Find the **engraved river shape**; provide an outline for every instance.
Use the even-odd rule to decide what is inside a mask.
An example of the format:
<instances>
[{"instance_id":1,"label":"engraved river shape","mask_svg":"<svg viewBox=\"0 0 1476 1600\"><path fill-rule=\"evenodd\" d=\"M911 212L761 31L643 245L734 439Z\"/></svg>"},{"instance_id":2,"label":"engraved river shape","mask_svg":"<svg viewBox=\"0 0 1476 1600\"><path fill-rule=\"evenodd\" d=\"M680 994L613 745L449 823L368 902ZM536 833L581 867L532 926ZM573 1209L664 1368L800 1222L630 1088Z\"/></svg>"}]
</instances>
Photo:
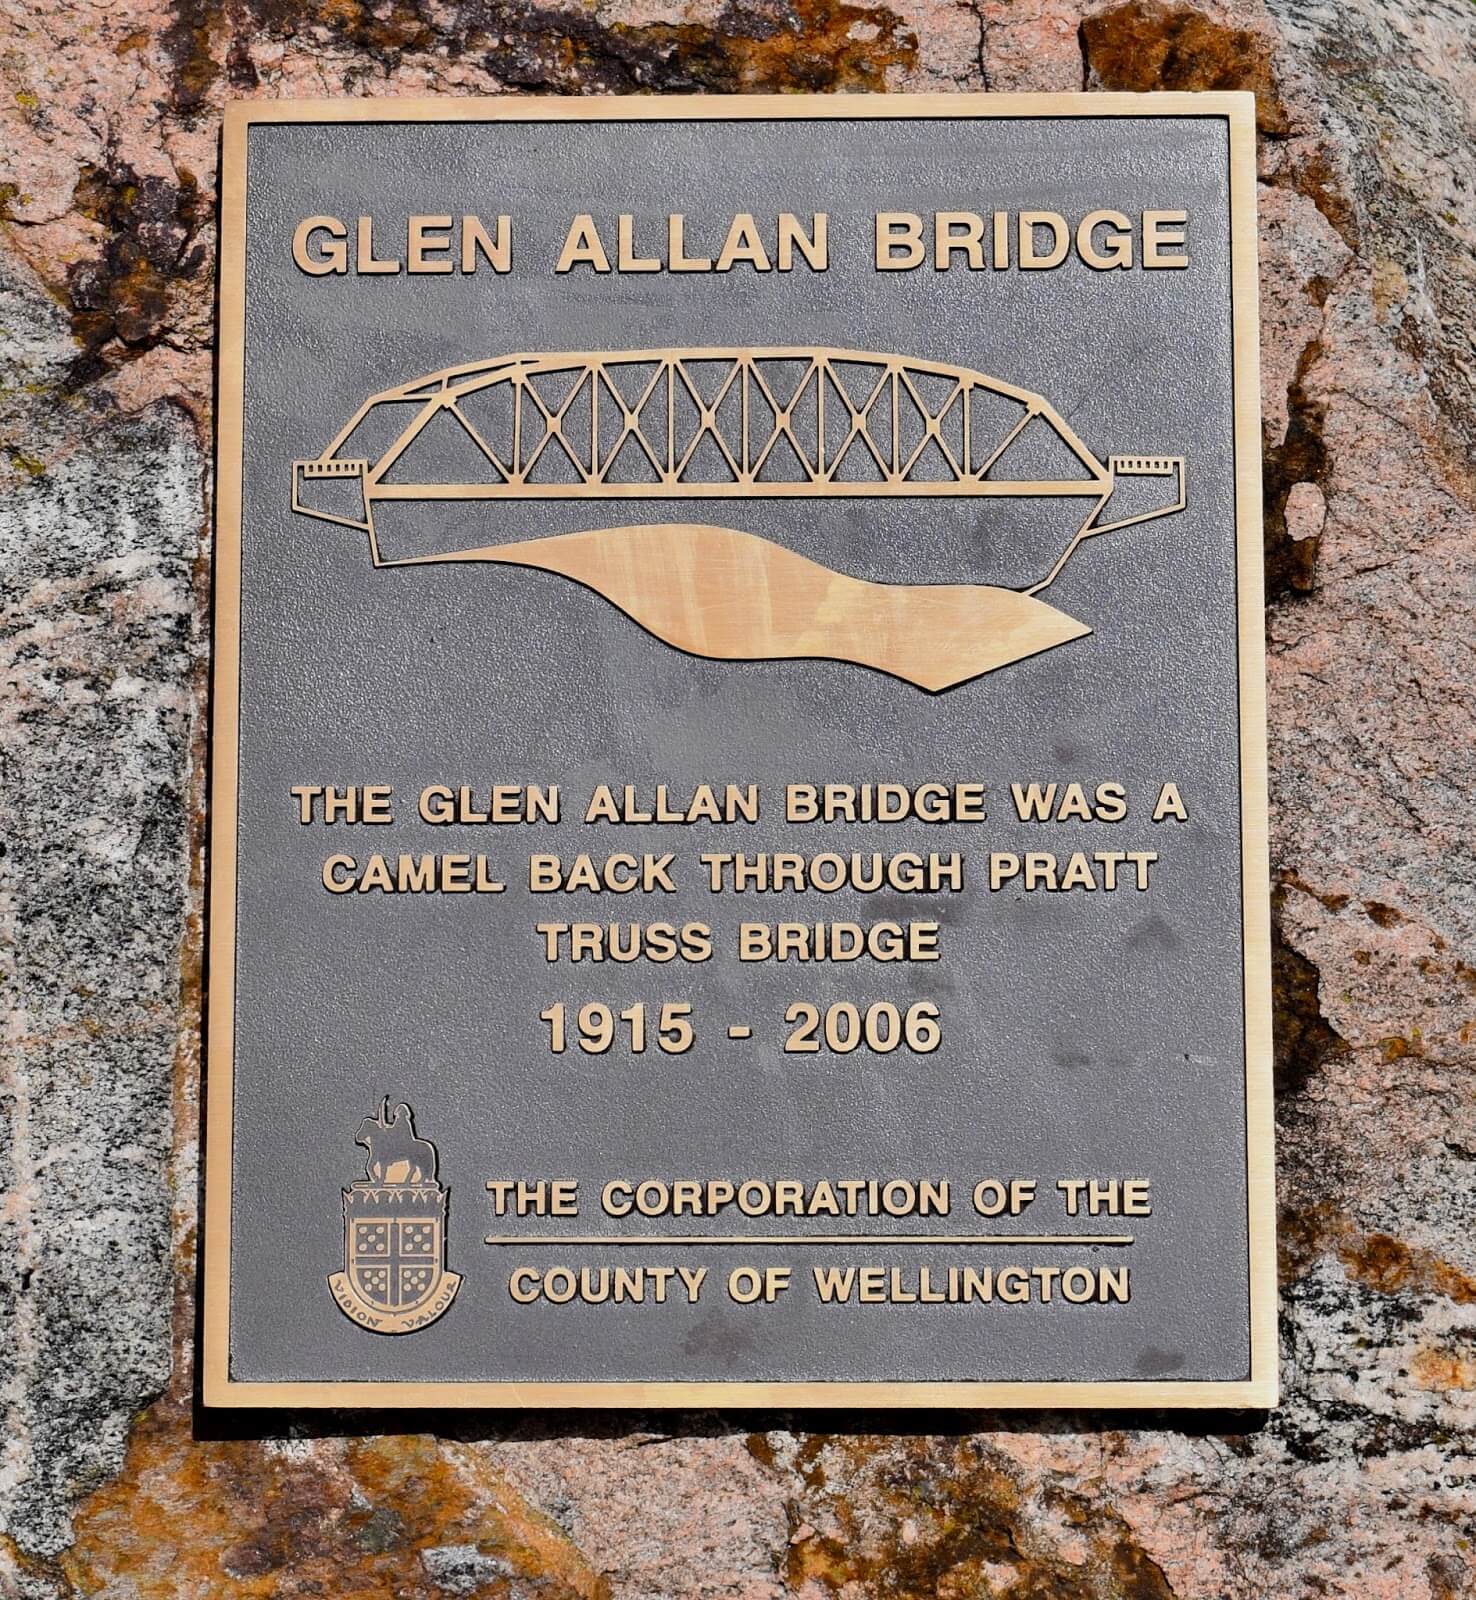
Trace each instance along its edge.
<instances>
[{"instance_id":1,"label":"engraved river shape","mask_svg":"<svg viewBox=\"0 0 1476 1600\"><path fill-rule=\"evenodd\" d=\"M935 693L1092 632L1089 626L1039 599L1086 539L1175 513L1185 506L1184 459L1160 453L1096 457L1046 399L968 368L871 352L785 347L508 355L441 371L370 396L317 458L293 463L293 510L366 533L375 567L489 561L557 573L596 592L666 645L719 660L833 659L873 668ZM904 497L1034 500L1060 499L1080 508L1038 578L1022 588L975 583L885 583L843 573L760 536L704 520L635 522L424 555L386 556L376 518L409 503L430 517L439 506L532 501L730 501ZM1164 479L1162 503L1103 520L1123 479ZM1057 462L1049 475L1039 469L1043 439Z\"/></svg>"}]
</instances>

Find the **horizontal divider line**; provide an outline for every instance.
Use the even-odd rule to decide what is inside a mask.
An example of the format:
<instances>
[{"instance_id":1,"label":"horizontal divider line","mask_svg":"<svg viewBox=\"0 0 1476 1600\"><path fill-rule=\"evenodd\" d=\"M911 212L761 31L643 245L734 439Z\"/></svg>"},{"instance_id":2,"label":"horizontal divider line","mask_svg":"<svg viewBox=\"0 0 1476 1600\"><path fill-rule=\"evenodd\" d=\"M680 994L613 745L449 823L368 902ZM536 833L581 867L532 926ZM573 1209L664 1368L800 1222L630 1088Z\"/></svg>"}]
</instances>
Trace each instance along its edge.
<instances>
[{"instance_id":1,"label":"horizontal divider line","mask_svg":"<svg viewBox=\"0 0 1476 1600\"><path fill-rule=\"evenodd\" d=\"M521 1234L488 1236L484 1242L490 1246L573 1246L577 1247L674 1246L875 1246L898 1245L978 1246L1055 1246L1086 1245L1127 1246L1135 1242L1132 1235L937 1235L930 1234L824 1235L608 1235L555 1236Z\"/></svg>"}]
</instances>

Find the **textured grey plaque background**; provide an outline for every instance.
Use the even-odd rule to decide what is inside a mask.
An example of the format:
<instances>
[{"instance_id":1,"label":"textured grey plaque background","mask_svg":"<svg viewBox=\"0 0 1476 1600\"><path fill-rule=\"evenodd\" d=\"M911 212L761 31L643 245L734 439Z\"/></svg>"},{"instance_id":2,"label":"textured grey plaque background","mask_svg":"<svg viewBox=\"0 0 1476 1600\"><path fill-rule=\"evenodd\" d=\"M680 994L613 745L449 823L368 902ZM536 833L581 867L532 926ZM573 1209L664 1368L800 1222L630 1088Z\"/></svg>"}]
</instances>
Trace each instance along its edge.
<instances>
[{"instance_id":1,"label":"textured grey plaque background","mask_svg":"<svg viewBox=\"0 0 1476 1600\"><path fill-rule=\"evenodd\" d=\"M235 1379L1237 1379L1248 1366L1227 134L1218 120L256 126L250 131L231 1355ZM488 565L373 571L363 536L291 514L289 462L318 453L368 393L451 364L517 351L785 343L834 345L957 362L1046 395L1094 452L1180 452L1188 458L1188 511L1085 546L1049 595L1094 634L939 696L843 663L708 663L668 649L587 591L552 575ZM517 1308L505 1293L510 1266L617 1260L558 1246L558 1233L605 1227L591 1202L608 1176L950 1177L958 1194L950 1229L976 1229L966 1191L987 1174L1037 1176L1043 1198L1013 1227L1069 1232L1050 1185L1057 1176L1148 1176L1155 1205L1130 1252L797 1249L620 1252L619 1261L710 1265L701 1306ZM652 905L635 896L561 902L561 917L711 921L721 955L704 966L547 966L531 929L550 909L518 889L530 850L962 849L972 858L969 890L941 898L710 896L697 889ZM324 1283L343 1263L339 1189L363 1172L352 1131L386 1094L410 1101L452 1193L448 1265L466 1278L454 1307L432 1328L393 1340L351 1326ZM1185 272L874 273L869 220L876 209L1089 209L1188 208L1194 264ZM698 508L865 577L915 581L1005 578L1009 513L968 502L796 501ZM550 266L575 211L695 219L780 210L831 213L829 273L554 278ZM558 782L572 810L598 782L758 782L768 815L748 829L430 829L413 819L425 783ZM812 1262L1063 1265L1076 1260L1131 1265L1130 1305L820 1306L806 1284ZM301 216L514 215L512 275L306 279L291 263L290 234ZM946 959L932 966L742 967L726 951L738 920L939 915ZM995 785L995 817L985 826L786 829L778 802L785 781L965 779ZM938 999L946 1042L933 1056L783 1056L783 1008L797 998ZM559 1000L692 1000L700 1043L687 1057L550 1055L538 1010ZM328 896L318 878L329 852L484 850L513 886L505 896ZM1159 849L1151 894L988 894L979 863L989 849ZM586 1215L544 1224L549 1245L525 1252L488 1250L487 1177L579 1177ZM1128 823L1027 829L1011 820L1006 784L1044 778L1125 781L1138 803ZM391 782L401 819L393 829L299 828L289 785ZM694 512L640 501L633 515L600 507L488 506L481 541ZM721 1271L743 1259L795 1265L797 1287L771 1307L738 1308L720 1292ZM1146 809L1162 778L1180 782L1195 820L1151 828ZM729 1214L717 1227L801 1231L833 1222L746 1222ZM731 1021L752 1022L752 1041L727 1041Z\"/></svg>"}]
</instances>

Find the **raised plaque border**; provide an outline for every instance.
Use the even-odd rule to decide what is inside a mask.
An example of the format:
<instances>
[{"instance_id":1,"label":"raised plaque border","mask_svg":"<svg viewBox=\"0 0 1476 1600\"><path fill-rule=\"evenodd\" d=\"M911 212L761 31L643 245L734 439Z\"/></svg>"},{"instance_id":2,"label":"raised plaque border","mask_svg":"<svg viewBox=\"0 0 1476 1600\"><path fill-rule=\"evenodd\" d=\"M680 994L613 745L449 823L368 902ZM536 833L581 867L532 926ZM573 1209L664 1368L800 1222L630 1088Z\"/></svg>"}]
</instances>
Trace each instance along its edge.
<instances>
[{"instance_id":1,"label":"raised plaque border","mask_svg":"<svg viewBox=\"0 0 1476 1600\"><path fill-rule=\"evenodd\" d=\"M1011 1408L1270 1408L1278 1401L1254 94L1242 92L1124 94L905 94L879 96L514 97L231 102L224 110L220 226L213 668L210 765L205 1089L205 1224L200 1348L202 1402L211 1408L753 1408L957 1409ZM1244 1011L1251 1375L1242 1381L245 1382L231 1379L229 1360L247 141L252 125L571 121L1216 118L1228 123L1237 541Z\"/></svg>"}]
</instances>

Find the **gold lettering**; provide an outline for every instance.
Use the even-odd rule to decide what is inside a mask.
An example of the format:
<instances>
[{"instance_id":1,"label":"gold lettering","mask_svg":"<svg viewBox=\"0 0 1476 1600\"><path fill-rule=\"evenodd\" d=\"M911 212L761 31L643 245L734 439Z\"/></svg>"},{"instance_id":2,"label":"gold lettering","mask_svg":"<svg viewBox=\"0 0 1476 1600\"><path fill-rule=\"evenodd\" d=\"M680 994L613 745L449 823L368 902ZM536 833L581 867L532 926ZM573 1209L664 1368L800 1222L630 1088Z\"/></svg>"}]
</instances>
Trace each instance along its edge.
<instances>
[{"instance_id":1,"label":"gold lettering","mask_svg":"<svg viewBox=\"0 0 1476 1600\"><path fill-rule=\"evenodd\" d=\"M762 272L771 271L771 263L758 232L756 222L751 214L743 213L734 217L715 264L715 272L728 272L738 262L746 262Z\"/></svg>"},{"instance_id":2,"label":"gold lettering","mask_svg":"<svg viewBox=\"0 0 1476 1600\"><path fill-rule=\"evenodd\" d=\"M1064 260L1068 250L1070 235L1064 218L1054 212L1030 211L1020 213L1018 221L1018 263L1021 269L1048 269L1056 267ZM1043 255L1036 250L1036 229L1048 229L1053 239L1050 247Z\"/></svg>"},{"instance_id":3,"label":"gold lettering","mask_svg":"<svg viewBox=\"0 0 1476 1600\"><path fill-rule=\"evenodd\" d=\"M668 216L668 244L669 270L673 272L707 272L713 269L712 259L704 257L688 257L685 252L684 227L684 216L678 212Z\"/></svg>"},{"instance_id":4,"label":"gold lettering","mask_svg":"<svg viewBox=\"0 0 1476 1600\"><path fill-rule=\"evenodd\" d=\"M485 257L496 273L505 274L511 270L511 251L510 218L506 215L498 215L495 237L490 239L480 220L476 216L468 215L462 218L461 253L461 273L470 274L477 270L478 253Z\"/></svg>"},{"instance_id":5,"label":"gold lettering","mask_svg":"<svg viewBox=\"0 0 1476 1600\"><path fill-rule=\"evenodd\" d=\"M303 218L295 231L292 248L294 262L305 273L315 276L347 273L347 229L338 218L323 216ZM325 236L320 241L316 235Z\"/></svg>"},{"instance_id":6,"label":"gold lettering","mask_svg":"<svg viewBox=\"0 0 1476 1600\"><path fill-rule=\"evenodd\" d=\"M944 211L936 214L934 221L934 263L936 270L943 271L950 267L952 255L958 251L966 255L968 270L980 270L984 267L983 222L979 216L966 212Z\"/></svg>"},{"instance_id":7,"label":"gold lettering","mask_svg":"<svg viewBox=\"0 0 1476 1600\"><path fill-rule=\"evenodd\" d=\"M1188 821L1188 814L1180 795L1177 784L1167 781L1162 787L1152 814L1152 822L1158 822L1170 816L1180 821Z\"/></svg>"},{"instance_id":8,"label":"gold lettering","mask_svg":"<svg viewBox=\"0 0 1476 1600\"><path fill-rule=\"evenodd\" d=\"M641 257L637 255L634 239L634 216L630 214L621 214L618 221L617 235L618 247L618 271L633 273L660 272L662 264L659 259L652 257Z\"/></svg>"},{"instance_id":9,"label":"gold lettering","mask_svg":"<svg viewBox=\"0 0 1476 1600\"><path fill-rule=\"evenodd\" d=\"M448 258L451 247L450 231L454 220L450 215L411 215L408 220L407 272L414 274L448 274L453 272L455 264Z\"/></svg>"},{"instance_id":10,"label":"gold lettering","mask_svg":"<svg viewBox=\"0 0 1476 1600\"><path fill-rule=\"evenodd\" d=\"M401 272L402 264L398 258L375 259L373 243L373 217L368 215L357 218L357 235L356 272L360 275L395 274Z\"/></svg>"},{"instance_id":11,"label":"gold lettering","mask_svg":"<svg viewBox=\"0 0 1476 1600\"><path fill-rule=\"evenodd\" d=\"M828 213L812 214L810 234L805 232L796 216L788 212L780 213L778 221L778 267L780 272L790 272L793 267L794 251L797 246L811 270L822 271L828 270Z\"/></svg>"},{"instance_id":12,"label":"gold lettering","mask_svg":"<svg viewBox=\"0 0 1476 1600\"><path fill-rule=\"evenodd\" d=\"M574 219L569 229L555 269L556 273L568 273L575 265L586 264L599 273L610 273L611 266L592 216L588 214L579 214Z\"/></svg>"},{"instance_id":13,"label":"gold lettering","mask_svg":"<svg viewBox=\"0 0 1476 1600\"><path fill-rule=\"evenodd\" d=\"M1164 254L1165 247L1185 247L1187 237L1187 212L1182 210L1146 210L1143 214L1143 232L1142 261L1145 269L1181 269L1189 266L1187 252L1181 255Z\"/></svg>"},{"instance_id":14,"label":"gold lettering","mask_svg":"<svg viewBox=\"0 0 1476 1600\"><path fill-rule=\"evenodd\" d=\"M1133 252L1130 220L1120 212L1109 210L1095 210L1083 217L1076 231L1077 252L1086 265L1095 270L1127 269L1131 267ZM1104 235L1105 253L1095 248L1094 233L1100 225L1112 230Z\"/></svg>"},{"instance_id":15,"label":"gold lettering","mask_svg":"<svg viewBox=\"0 0 1476 1600\"><path fill-rule=\"evenodd\" d=\"M879 212L875 219L875 264L878 271L915 269L924 260L925 250L922 240L922 221L916 214L896 212Z\"/></svg>"}]
</instances>

